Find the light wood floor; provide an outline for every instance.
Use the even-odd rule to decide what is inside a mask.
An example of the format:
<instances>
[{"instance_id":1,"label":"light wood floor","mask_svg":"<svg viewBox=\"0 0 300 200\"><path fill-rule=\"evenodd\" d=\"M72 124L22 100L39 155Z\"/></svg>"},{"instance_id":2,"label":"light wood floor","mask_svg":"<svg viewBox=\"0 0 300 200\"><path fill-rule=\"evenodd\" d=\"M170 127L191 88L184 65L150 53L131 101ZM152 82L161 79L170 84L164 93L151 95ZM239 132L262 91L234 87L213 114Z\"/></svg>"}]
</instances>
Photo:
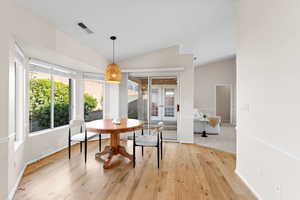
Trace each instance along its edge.
<instances>
[{"instance_id":1,"label":"light wood floor","mask_svg":"<svg viewBox=\"0 0 300 200\"><path fill-rule=\"evenodd\" d=\"M79 154L79 145L74 145L72 151L72 157L69 162L66 149L48 157L31 165L27 168L17 191L14 199L27 200L68 199L83 200L92 199L90 200L112 199L116 200L131 199L135 199L152 200L156 199L165 200L199 200L246 200L255 199L248 189L234 173L235 163L235 156L231 154L191 144L165 143L164 158L161 164L161 168L157 170L156 159L156 152L155 148L147 148L144 157L141 156L140 150L137 151L137 164L135 169L132 168L132 163L120 157L114 160L116 166L112 169L104 170L102 167L102 162L94 159L94 156L98 149L98 142L90 142L88 148L88 160L86 166L84 163L84 154ZM123 143L128 146L128 151L131 152L131 142ZM104 145L108 141L102 141Z\"/></svg>"}]
</instances>

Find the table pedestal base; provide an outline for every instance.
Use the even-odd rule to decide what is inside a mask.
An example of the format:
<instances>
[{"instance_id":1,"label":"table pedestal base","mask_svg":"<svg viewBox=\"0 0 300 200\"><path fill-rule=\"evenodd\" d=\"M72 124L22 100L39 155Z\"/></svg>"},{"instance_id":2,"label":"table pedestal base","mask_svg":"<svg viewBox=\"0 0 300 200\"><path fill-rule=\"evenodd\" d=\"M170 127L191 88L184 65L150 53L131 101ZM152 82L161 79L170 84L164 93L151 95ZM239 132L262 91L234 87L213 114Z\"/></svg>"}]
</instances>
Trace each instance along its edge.
<instances>
[{"instance_id":1,"label":"table pedestal base","mask_svg":"<svg viewBox=\"0 0 300 200\"><path fill-rule=\"evenodd\" d=\"M207 133L205 132L207 131L203 131L202 133L202 137L208 137Z\"/></svg>"},{"instance_id":2,"label":"table pedestal base","mask_svg":"<svg viewBox=\"0 0 300 200\"><path fill-rule=\"evenodd\" d=\"M123 146L119 145L117 147L107 146L106 146L102 152L96 153L95 157L99 159L103 159L100 157L108 153L108 156L106 160L104 162L103 168L106 169L110 168L110 164L113 157L114 156L119 154L127 158L132 161L133 160L133 156L129 154Z\"/></svg>"}]
</instances>

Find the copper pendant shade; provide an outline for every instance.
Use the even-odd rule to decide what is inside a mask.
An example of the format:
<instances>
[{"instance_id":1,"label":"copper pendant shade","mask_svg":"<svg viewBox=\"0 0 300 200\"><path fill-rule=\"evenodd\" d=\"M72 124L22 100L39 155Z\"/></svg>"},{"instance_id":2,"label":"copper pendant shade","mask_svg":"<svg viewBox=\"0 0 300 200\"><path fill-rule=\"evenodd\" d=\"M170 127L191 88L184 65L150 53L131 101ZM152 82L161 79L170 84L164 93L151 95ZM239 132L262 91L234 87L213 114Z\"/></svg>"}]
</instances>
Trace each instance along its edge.
<instances>
[{"instance_id":1,"label":"copper pendant shade","mask_svg":"<svg viewBox=\"0 0 300 200\"><path fill-rule=\"evenodd\" d=\"M106 82L119 83L121 82L121 71L120 67L116 64L114 62L114 54L115 56L114 47L114 42L117 38L115 36L111 36L111 38L110 38L113 42L113 63L108 65L107 66L105 72L105 80Z\"/></svg>"}]
</instances>

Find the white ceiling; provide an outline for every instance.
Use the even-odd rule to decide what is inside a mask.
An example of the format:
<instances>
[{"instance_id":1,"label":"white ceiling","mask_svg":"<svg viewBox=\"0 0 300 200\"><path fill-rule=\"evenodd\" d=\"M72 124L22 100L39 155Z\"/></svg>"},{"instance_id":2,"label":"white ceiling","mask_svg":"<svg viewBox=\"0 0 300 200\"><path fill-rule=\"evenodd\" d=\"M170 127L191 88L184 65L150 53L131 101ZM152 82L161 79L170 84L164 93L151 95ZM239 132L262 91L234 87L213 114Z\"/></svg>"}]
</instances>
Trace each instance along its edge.
<instances>
[{"instance_id":1,"label":"white ceiling","mask_svg":"<svg viewBox=\"0 0 300 200\"><path fill-rule=\"evenodd\" d=\"M46 1L36 0L16 0L22 5L33 10L36 14L44 17L57 26L61 30L80 40L84 44L96 50L102 55L111 60L112 48L112 44L109 38L112 34L118 36L117 45L117 57L119 60L138 55L158 49L180 44L183 53L193 53L197 58L197 63L202 63L229 56L235 54L234 31L234 0L50 0ZM89 35L82 31L76 24L82 20L95 34Z\"/></svg>"}]
</instances>

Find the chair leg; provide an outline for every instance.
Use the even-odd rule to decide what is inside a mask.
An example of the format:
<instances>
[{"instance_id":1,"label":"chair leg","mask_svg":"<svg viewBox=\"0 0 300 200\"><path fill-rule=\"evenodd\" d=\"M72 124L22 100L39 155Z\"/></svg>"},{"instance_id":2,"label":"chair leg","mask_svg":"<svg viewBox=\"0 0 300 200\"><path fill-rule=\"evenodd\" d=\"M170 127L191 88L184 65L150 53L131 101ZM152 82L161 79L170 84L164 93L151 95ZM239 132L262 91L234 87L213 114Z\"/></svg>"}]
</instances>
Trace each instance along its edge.
<instances>
[{"instance_id":1,"label":"chair leg","mask_svg":"<svg viewBox=\"0 0 300 200\"><path fill-rule=\"evenodd\" d=\"M135 149L135 144L133 144L133 168L135 168L136 162L136 157L135 152L136 154Z\"/></svg>"},{"instance_id":2,"label":"chair leg","mask_svg":"<svg viewBox=\"0 0 300 200\"><path fill-rule=\"evenodd\" d=\"M163 157L163 144L162 131L160 133L160 140L161 146L160 144L161 148L161 161Z\"/></svg>"},{"instance_id":3,"label":"chair leg","mask_svg":"<svg viewBox=\"0 0 300 200\"><path fill-rule=\"evenodd\" d=\"M82 142L80 142L80 153L82 153Z\"/></svg>"},{"instance_id":4,"label":"chair leg","mask_svg":"<svg viewBox=\"0 0 300 200\"><path fill-rule=\"evenodd\" d=\"M163 157L163 142L161 140L161 146L160 144L161 148L161 161Z\"/></svg>"},{"instance_id":5,"label":"chair leg","mask_svg":"<svg viewBox=\"0 0 300 200\"><path fill-rule=\"evenodd\" d=\"M136 162L136 157L135 152L136 154L135 149L135 133L134 131L133 138L133 168L135 168Z\"/></svg>"},{"instance_id":6,"label":"chair leg","mask_svg":"<svg viewBox=\"0 0 300 200\"><path fill-rule=\"evenodd\" d=\"M161 147L157 146L157 160L158 168L160 168L160 162L159 164L160 160L160 151L159 153L160 148Z\"/></svg>"},{"instance_id":7,"label":"chair leg","mask_svg":"<svg viewBox=\"0 0 300 200\"><path fill-rule=\"evenodd\" d=\"M144 156L144 147L142 145L142 156Z\"/></svg>"},{"instance_id":8,"label":"chair leg","mask_svg":"<svg viewBox=\"0 0 300 200\"><path fill-rule=\"evenodd\" d=\"M85 164L87 160L87 141L85 141Z\"/></svg>"},{"instance_id":9,"label":"chair leg","mask_svg":"<svg viewBox=\"0 0 300 200\"><path fill-rule=\"evenodd\" d=\"M71 128L69 128L68 142L68 147L69 161L71 157Z\"/></svg>"},{"instance_id":10,"label":"chair leg","mask_svg":"<svg viewBox=\"0 0 300 200\"><path fill-rule=\"evenodd\" d=\"M71 157L71 140L69 138L68 144L68 148L69 160Z\"/></svg>"},{"instance_id":11,"label":"chair leg","mask_svg":"<svg viewBox=\"0 0 300 200\"><path fill-rule=\"evenodd\" d=\"M87 131L85 128L85 164L87 160Z\"/></svg>"},{"instance_id":12,"label":"chair leg","mask_svg":"<svg viewBox=\"0 0 300 200\"><path fill-rule=\"evenodd\" d=\"M101 147L101 134L99 134L99 151L100 153L102 148Z\"/></svg>"}]
</instances>

